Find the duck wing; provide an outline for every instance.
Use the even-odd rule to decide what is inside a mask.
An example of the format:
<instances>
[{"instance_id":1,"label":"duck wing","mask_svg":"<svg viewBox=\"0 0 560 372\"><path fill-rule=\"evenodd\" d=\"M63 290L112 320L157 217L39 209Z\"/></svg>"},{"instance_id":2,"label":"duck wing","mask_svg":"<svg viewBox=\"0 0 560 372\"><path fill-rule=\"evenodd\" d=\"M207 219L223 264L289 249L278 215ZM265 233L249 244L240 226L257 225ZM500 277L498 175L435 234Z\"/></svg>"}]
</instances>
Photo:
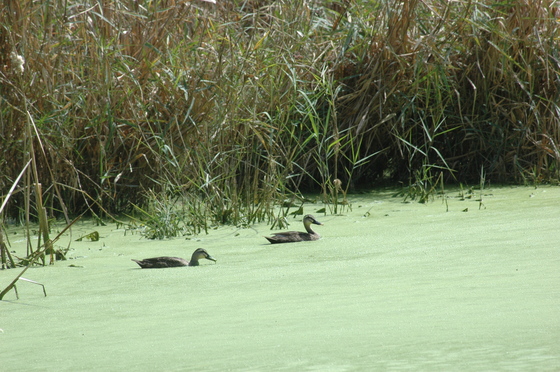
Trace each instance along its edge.
<instances>
[{"instance_id":1,"label":"duck wing","mask_svg":"<svg viewBox=\"0 0 560 372\"><path fill-rule=\"evenodd\" d=\"M274 236L269 237L265 237L270 243L274 244L281 243L298 242L310 240L309 234L308 233L293 231L289 231L287 232L283 232L271 234Z\"/></svg>"},{"instance_id":2,"label":"duck wing","mask_svg":"<svg viewBox=\"0 0 560 372\"><path fill-rule=\"evenodd\" d=\"M160 268L175 267L188 266L189 262L183 258L175 257L156 257L140 260L131 259L135 262L141 267L144 268Z\"/></svg>"}]
</instances>

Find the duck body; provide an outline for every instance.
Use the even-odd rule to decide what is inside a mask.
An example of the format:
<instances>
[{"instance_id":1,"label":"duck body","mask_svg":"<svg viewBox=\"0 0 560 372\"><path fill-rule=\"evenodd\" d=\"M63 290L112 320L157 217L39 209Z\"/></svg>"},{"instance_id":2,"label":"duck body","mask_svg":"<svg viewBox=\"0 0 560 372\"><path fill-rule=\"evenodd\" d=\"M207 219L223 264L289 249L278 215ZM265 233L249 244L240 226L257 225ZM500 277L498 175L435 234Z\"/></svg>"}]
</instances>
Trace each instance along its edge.
<instances>
[{"instance_id":1,"label":"duck body","mask_svg":"<svg viewBox=\"0 0 560 372\"><path fill-rule=\"evenodd\" d=\"M135 262L142 268L165 268L172 267L195 266L199 266L199 259L207 259L216 262L217 260L208 254L206 250L202 248L198 248L193 254L190 261L177 257L166 257L168 256L157 257L140 260L131 259Z\"/></svg>"},{"instance_id":2,"label":"duck body","mask_svg":"<svg viewBox=\"0 0 560 372\"><path fill-rule=\"evenodd\" d=\"M295 242L308 241L312 241L320 239L320 235L316 233L311 233L292 231L276 233L269 237L265 237L271 244L288 243Z\"/></svg>"},{"instance_id":3,"label":"duck body","mask_svg":"<svg viewBox=\"0 0 560 372\"><path fill-rule=\"evenodd\" d=\"M311 224L324 225L316 220L314 216L310 215L306 215L303 220L303 222L306 232L291 231L285 232L276 233L269 237L265 237L271 244L288 243L294 242L309 241L314 241L320 239L320 235L311 229Z\"/></svg>"}]
</instances>

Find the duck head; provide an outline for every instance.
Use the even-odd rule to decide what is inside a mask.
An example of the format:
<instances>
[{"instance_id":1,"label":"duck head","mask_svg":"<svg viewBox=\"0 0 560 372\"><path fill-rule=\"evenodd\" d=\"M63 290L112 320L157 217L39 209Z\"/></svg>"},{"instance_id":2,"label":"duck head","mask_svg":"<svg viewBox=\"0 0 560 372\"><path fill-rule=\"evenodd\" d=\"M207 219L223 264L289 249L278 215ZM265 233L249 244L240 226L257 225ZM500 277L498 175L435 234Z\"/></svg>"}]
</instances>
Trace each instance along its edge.
<instances>
[{"instance_id":1,"label":"duck head","mask_svg":"<svg viewBox=\"0 0 560 372\"><path fill-rule=\"evenodd\" d=\"M324 224L320 222L315 219L315 217L309 214L305 216L304 215L303 221L304 225L308 226L312 224L321 225L323 225Z\"/></svg>"},{"instance_id":2,"label":"duck head","mask_svg":"<svg viewBox=\"0 0 560 372\"><path fill-rule=\"evenodd\" d=\"M198 262L198 260L203 259L207 259L216 262L217 260L211 256L210 255L206 250L202 248L199 248L195 250L191 258L191 261Z\"/></svg>"}]
</instances>

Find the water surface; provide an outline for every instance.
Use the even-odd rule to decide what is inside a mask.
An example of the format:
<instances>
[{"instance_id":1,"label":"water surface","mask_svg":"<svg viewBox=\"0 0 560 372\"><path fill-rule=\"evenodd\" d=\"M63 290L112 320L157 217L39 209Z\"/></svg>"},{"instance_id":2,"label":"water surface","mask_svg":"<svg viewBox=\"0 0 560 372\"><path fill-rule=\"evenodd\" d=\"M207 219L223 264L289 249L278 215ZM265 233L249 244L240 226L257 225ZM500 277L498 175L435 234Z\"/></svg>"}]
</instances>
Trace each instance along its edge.
<instances>
[{"instance_id":1,"label":"water surface","mask_svg":"<svg viewBox=\"0 0 560 372\"><path fill-rule=\"evenodd\" d=\"M312 213L326 225L315 227L324 238L319 241L271 246L262 236L271 233L265 224L246 229L224 227L190 240L150 241L114 226L97 227L87 220L77 223L72 239L97 229L102 237L98 242L72 242L71 260L57 262L54 266L29 269L23 276L45 284L48 296L44 297L39 286L19 281L19 301L12 290L0 304L0 361L2 371L116 371L127 370L234 371L560 371L560 188L503 187L484 191L480 208L478 191L472 199L460 200L458 191L447 192L447 207L440 199L428 204L404 203L386 190L350 197L352 208L339 215L314 213L323 205L307 205L304 213ZM168 255L189 258L196 247L205 247L219 262L203 261L199 267L152 270L141 270L129 259ZM24 244L20 229L8 228L12 249L20 252ZM4 288L20 271L0 270L0 289ZM290 229L302 230L300 218L292 222Z\"/></svg>"}]
</instances>

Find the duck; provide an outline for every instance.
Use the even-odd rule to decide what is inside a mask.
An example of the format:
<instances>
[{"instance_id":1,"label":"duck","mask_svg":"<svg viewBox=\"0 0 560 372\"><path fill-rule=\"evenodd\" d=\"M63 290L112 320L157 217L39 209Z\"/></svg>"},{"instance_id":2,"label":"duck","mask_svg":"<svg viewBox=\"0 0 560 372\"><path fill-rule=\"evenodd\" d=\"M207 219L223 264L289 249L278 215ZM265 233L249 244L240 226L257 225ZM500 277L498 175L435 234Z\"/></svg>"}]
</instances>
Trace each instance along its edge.
<instances>
[{"instance_id":1,"label":"duck","mask_svg":"<svg viewBox=\"0 0 560 372\"><path fill-rule=\"evenodd\" d=\"M177 257L157 257L140 260L131 259L135 262L142 268L164 268L171 267L194 266L199 266L199 259L207 259L216 262L217 260L211 256L206 250L202 248L197 248L193 253L190 261Z\"/></svg>"},{"instance_id":2,"label":"duck","mask_svg":"<svg viewBox=\"0 0 560 372\"><path fill-rule=\"evenodd\" d=\"M324 225L316 220L314 216L309 214L304 216L303 221L304 226L307 232L302 232L292 231L276 233L271 237L265 237L271 244L288 243L294 242L309 241L314 241L320 239L320 235L311 229L311 224Z\"/></svg>"}]
</instances>

